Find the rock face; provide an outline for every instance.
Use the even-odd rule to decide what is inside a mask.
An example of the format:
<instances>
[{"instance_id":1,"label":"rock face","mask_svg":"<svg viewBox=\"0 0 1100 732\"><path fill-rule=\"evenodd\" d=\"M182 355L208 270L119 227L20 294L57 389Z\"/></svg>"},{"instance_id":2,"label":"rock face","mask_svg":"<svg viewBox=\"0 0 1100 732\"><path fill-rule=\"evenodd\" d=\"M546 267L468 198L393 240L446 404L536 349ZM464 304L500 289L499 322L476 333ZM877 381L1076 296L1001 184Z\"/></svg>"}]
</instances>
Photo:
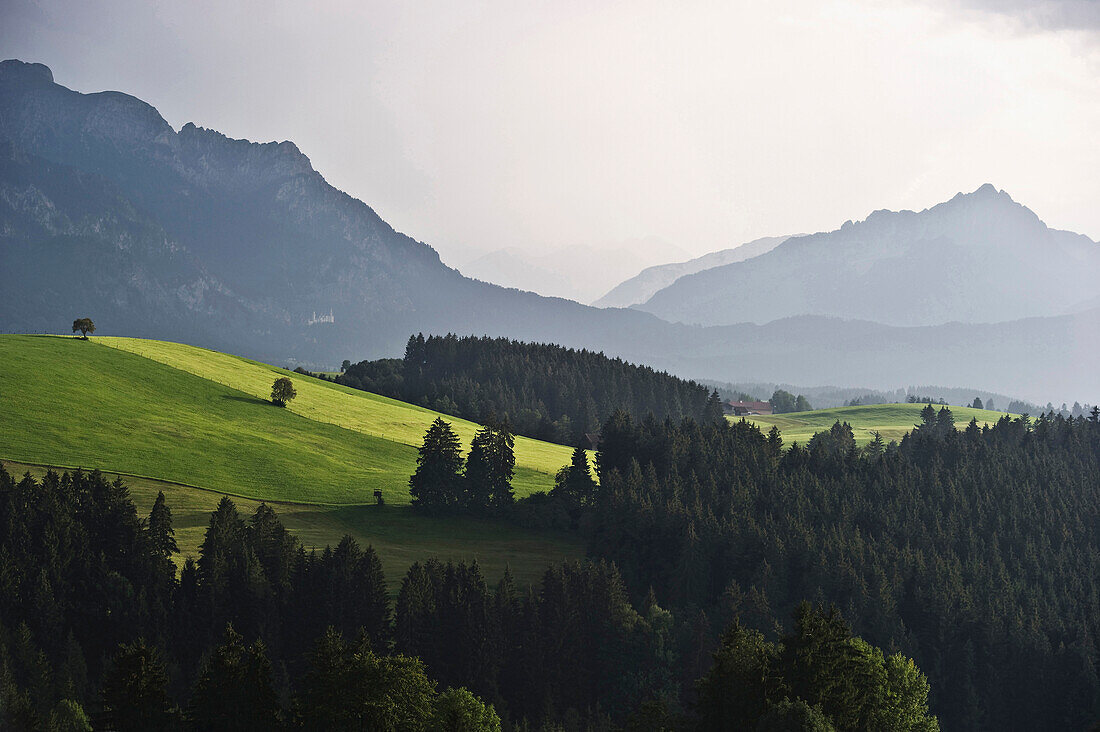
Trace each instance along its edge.
<instances>
[{"instance_id":1,"label":"rock face","mask_svg":"<svg viewBox=\"0 0 1100 732\"><path fill-rule=\"evenodd\" d=\"M1057 315L1082 308L1094 294L1100 270L1100 245L1081 235L1050 229L1034 213L988 183L972 193L956 195L953 199L921 212L874 211L864 222L846 224L837 231L791 238L768 253L746 261L712 269L680 279L637 307L669 320L710 325L746 322L765 323L779 318L809 314L868 320L903 326L940 324L955 321L973 323L1005 321L1028 317Z\"/></svg>"},{"instance_id":2,"label":"rock face","mask_svg":"<svg viewBox=\"0 0 1100 732\"><path fill-rule=\"evenodd\" d=\"M442 264L434 249L393 230L369 206L331 187L292 142L255 144L187 123L177 134L150 104L118 92L80 94L54 83L47 67L9 60L0 64L0 140L5 163L0 175L0 268L10 276L0 293L5 330L60 330L79 313L94 317L101 332L183 339L275 361L325 365L347 358L399 354L411 331L485 333L574 344L627 344L655 319L640 313L594 316L584 307L469 280ZM312 316L332 311L332 323Z\"/></svg>"},{"instance_id":3,"label":"rock face","mask_svg":"<svg viewBox=\"0 0 1100 732\"><path fill-rule=\"evenodd\" d=\"M681 277L724 265L747 260L770 251L790 237L789 236L760 238L732 248L715 252L687 261L648 267L637 275L621 283L592 304L597 307L610 307L623 308L646 302L657 292L672 284Z\"/></svg>"}]
</instances>

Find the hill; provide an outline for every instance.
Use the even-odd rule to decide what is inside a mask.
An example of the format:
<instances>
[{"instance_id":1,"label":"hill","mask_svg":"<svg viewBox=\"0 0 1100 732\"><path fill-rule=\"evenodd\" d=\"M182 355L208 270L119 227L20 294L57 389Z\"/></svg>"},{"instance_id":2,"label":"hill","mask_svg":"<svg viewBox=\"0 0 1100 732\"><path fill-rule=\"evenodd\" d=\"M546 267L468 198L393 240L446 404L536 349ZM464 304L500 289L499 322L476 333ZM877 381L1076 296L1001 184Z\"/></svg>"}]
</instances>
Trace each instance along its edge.
<instances>
[{"instance_id":1,"label":"hill","mask_svg":"<svg viewBox=\"0 0 1100 732\"><path fill-rule=\"evenodd\" d=\"M211 511L222 494L231 494L247 512L259 501L270 502L308 547L336 543L345 532L376 546L394 582L410 563L430 555L479 560L494 578L509 564L522 581L535 581L550 560L584 555L579 540L550 532L526 531L498 521L422 517L408 509L407 480L415 465L416 447L435 412L232 356L178 344L142 340L1 335L0 340L0 406L5 416L5 429L0 430L0 456L13 472L42 472L38 466L79 467L123 475L141 509L148 511L158 490L164 490L177 521L182 549L195 553ZM569 461L571 449L517 437L516 496L551 487L555 471ZM276 375L290 375L299 395L285 410L265 401ZM467 446L476 424L447 417ZM387 506L372 506L375 488L383 489Z\"/></svg>"},{"instance_id":2,"label":"hill","mask_svg":"<svg viewBox=\"0 0 1100 732\"><path fill-rule=\"evenodd\" d=\"M710 253L688 261L650 266L635 276L620 283L593 303L597 307L624 308L643 303L650 299L655 293L675 282L678 278L712 268L746 260L770 251L790 237L785 236L760 238L732 248Z\"/></svg>"},{"instance_id":3,"label":"hill","mask_svg":"<svg viewBox=\"0 0 1100 732\"><path fill-rule=\"evenodd\" d=\"M93 467L185 483L256 499L342 505L371 503L374 489L382 489L388 504L408 504L407 482L425 429L439 413L233 356L179 344L120 338L82 340L65 337L0 336L0 387L9 423L20 427L0 435L0 457L24 462ZM551 487L554 473L569 461L570 448L520 437L516 441L516 493L520 496ZM271 383L278 375L290 375L299 393L286 410L273 407L268 401ZM468 421L447 417L466 446L478 426Z\"/></svg>"},{"instance_id":4,"label":"hill","mask_svg":"<svg viewBox=\"0 0 1100 732\"><path fill-rule=\"evenodd\" d=\"M762 323L793 316L812 315L868 320L896 326L934 325L951 322L990 323L1039 316L1053 316L1086 308L1100 273L1100 245L1083 235L1051 229L1028 209L988 183L970 194L962 194L922 212L877 210L860 223L849 222L835 231L791 238L761 256L682 277L638 307L667 320L708 325L749 322Z\"/></svg>"},{"instance_id":5,"label":"hill","mask_svg":"<svg viewBox=\"0 0 1100 732\"><path fill-rule=\"evenodd\" d=\"M773 426L779 427L785 446L795 442L805 445L814 434L828 429L837 421L850 424L858 444L865 445L873 439L873 432L878 432L886 442L899 440L921 422L920 412L927 405L916 403L884 404L826 409L784 414L755 416L743 418L766 432ZM962 430L971 419L975 419L980 427L994 424L1006 413L965 407L949 406L957 427ZM734 422L742 419L730 417Z\"/></svg>"}]
</instances>

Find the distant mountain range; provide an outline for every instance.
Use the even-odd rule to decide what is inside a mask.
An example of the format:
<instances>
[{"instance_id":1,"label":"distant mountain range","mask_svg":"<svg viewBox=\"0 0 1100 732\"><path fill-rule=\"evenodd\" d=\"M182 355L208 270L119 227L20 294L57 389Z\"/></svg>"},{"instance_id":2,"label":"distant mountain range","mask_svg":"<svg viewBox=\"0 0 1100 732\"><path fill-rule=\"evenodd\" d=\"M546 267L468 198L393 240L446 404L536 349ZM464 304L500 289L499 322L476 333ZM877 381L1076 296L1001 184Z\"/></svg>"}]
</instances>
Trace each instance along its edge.
<instances>
[{"instance_id":1,"label":"distant mountain range","mask_svg":"<svg viewBox=\"0 0 1100 732\"><path fill-rule=\"evenodd\" d=\"M835 231L791 238L763 255L684 276L636 307L667 320L704 325L719 325L748 322L764 324L777 319L808 314L867 320L899 326L934 325L951 322L988 323L1080 311L1094 305L1100 274L1100 245L1085 236L1048 228L1034 213L988 183L970 194L962 194L924 211L877 211L859 223L849 222Z\"/></svg>"},{"instance_id":2,"label":"distant mountain range","mask_svg":"<svg viewBox=\"0 0 1100 732\"><path fill-rule=\"evenodd\" d=\"M489 252L457 266L464 275L484 281L555 297L563 297L587 304L607 291L610 286L636 274L643 268L686 255L683 250L658 237L648 237L606 246L570 246L534 253L524 248L512 247Z\"/></svg>"},{"instance_id":3,"label":"distant mountain range","mask_svg":"<svg viewBox=\"0 0 1100 732\"><path fill-rule=\"evenodd\" d=\"M742 261L755 257L770 251L790 237L789 236L759 238L733 248L710 253L688 261L657 265L646 268L637 275L619 284L592 304L598 307L625 307L646 302L657 292L672 284L681 277L724 265Z\"/></svg>"},{"instance_id":4,"label":"distant mountain range","mask_svg":"<svg viewBox=\"0 0 1100 732\"><path fill-rule=\"evenodd\" d=\"M919 383L985 388L1038 401L1098 401L1100 377L1094 367L1100 310L1065 314L1096 295L1081 284L1095 272L1087 238L1055 232L1045 235L1047 262L1031 256L1027 274L989 262L985 279L971 283L956 273L978 271L948 235L907 239L909 249L956 253L967 269L913 254L856 257L847 265L845 247L826 246L829 256L817 254L812 242L854 241L855 224L833 234L793 238L752 259L682 277L642 306L669 318L703 322L689 306L711 297L712 323L798 315L764 325L701 327L671 323L637 309L602 309L476 281L443 264L434 249L394 230L368 206L329 185L292 142L254 144L188 123L177 132L148 103L119 92L80 94L55 83L46 66L6 60L0 64L0 330L60 332L84 315L96 321L98 332L184 341L283 364L323 367L349 360L400 355L410 332L484 334L595 349L694 378L889 388ZM943 205L971 211L955 217L978 230L1001 227L1006 233L1050 231L1005 195L984 190ZM834 299L849 308L798 292L795 284L817 269L848 284ZM914 328L868 322L924 323L951 312L941 320L965 320L982 311L995 325L938 325ZM730 279L751 290L775 310L751 310L740 292L725 293ZM702 277L676 313L668 294L688 280ZM981 252L1016 251L1033 239L1018 239L982 247ZM905 221L925 214L875 214L867 222ZM868 283L867 297L858 289L873 266L889 284ZM914 314L906 315L905 303L913 291L942 293L936 297L914 297ZM979 301L985 294L1004 305L1005 318ZM1062 292L1051 292L1047 279L1062 267ZM911 268L904 277L884 264L893 257ZM978 219L1007 212L1009 223L984 224ZM804 247L811 267L786 253ZM859 252L883 248L864 236ZM1007 304L1000 293L1007 287L1020 296ZM944 279L966 296L945 294ZM750 277L723 271L752 266ZM897 301L878 312L888 290Z\"/></svg>"}]
</instances>

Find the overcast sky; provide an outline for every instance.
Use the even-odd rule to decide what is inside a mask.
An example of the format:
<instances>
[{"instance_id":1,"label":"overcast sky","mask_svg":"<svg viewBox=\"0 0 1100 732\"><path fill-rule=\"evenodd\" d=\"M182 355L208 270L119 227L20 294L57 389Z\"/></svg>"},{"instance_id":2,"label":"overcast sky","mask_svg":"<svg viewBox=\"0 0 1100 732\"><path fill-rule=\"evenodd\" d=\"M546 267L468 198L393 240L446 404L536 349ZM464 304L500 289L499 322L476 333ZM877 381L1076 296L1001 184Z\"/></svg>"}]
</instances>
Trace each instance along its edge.
<instances>
[{"instance_id":1,"label":"overcast sky","mask_svg":"<svg viewBox=\"0 0 1100 732\"><path fill-rule=\"evenodd\" d=\"M80 91L123 90L148 101L177 129L188 121L253 141L293 139L331 183L370 204L395 227L449 254L468 248L610 245L629 239L656 235L696 255L765 235L829 230L878 208L923 208L989 181L1036 211L1048 224L1100 238L1100 1L957 0L667 3L529 2L206 2L0 0L0 55L48 64L58 82Z\"/></svg>"}]
</instances>

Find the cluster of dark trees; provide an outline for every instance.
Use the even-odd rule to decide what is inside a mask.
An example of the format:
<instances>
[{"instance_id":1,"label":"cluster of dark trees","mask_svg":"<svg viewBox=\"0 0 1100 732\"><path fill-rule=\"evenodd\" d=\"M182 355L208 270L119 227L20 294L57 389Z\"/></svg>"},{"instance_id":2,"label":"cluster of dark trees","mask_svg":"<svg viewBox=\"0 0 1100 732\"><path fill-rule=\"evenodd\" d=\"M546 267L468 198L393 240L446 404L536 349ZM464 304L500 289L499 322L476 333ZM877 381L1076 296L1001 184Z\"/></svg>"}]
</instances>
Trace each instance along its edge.
<instances>
[{"instance_id":1,"label":"cluster of dark trees","mask_svg":"<svg viewBox=\"0 0 1100 732\"><path fill-rule=\"evenodd\" d=\"M947 405L947 402L942 398L935 399L931 397L912 394L907 396L907 403L928 404Z\"/></svg>"},{"instance_id":2,"label":"cluster of dark trees","mask_svg":"<svg viewBox=\"0 0 1100 732\"><path fill-rule=\"evenodd\" d=\"M803 446L785 448L776 429L765 435L751 425L646 419L640 422L621 412L603 426L598 470L600 486L589 524L590 553L615 563L635 597L652 590L657 601L678 614L695 611L705 619L738 617L751 628L772 629L805 600L834 604L870 644L911 654L931 678L933 708L948 729L1083 729L1100 718L1100 410L1083 419L1046 415L1036 420L1003 418L993 427L956 429L950 410L928 405L917 428L900 442L857 447L850 426L838 423ZM768 674L783 663L784 651L762 650L752 644Z\"/></svg>"},{"instance_id":3,"label":"cluster of dark trees","mask_svg":"<svg viewBox=\"0 0 1100 732\"><path fill-rule=\"evenodd\" d=\"M248 520L241 516L228 498L212 513L197 562L188 558L177 577L171 513L161 494L148 517L140 518L124 484L93 473L47 474L41 482L27 476L17 482L0 466L0 730L160 730L350 729L409 730L445 729L500 730L500 720L493 707L457 685L443 690L420 660L395 647L392 605L377 554L346 536L336 548L306 552L269 507L262 504Z\"/></svg>"},{"instance_id":4,"label":"cluster of dark trees","mask_svg":"<svg viewBox=\"0 0 1100 732\"><path fill-rule=\"evenodd\" d=\"M595 352L545 344L524 343L503 338L416 335L409 339L403 359L384 359L344 365L338 383L422 405L441 412L484 423L493 414L509 421L518 434L570 445L579 444L586 434L596 433L603 422L618 408L640 418L651 412L660 419L689 417L702 423L723 418L720 398L704 386Z\"/></svg>"},{"instance_id":5,"label":"cluster of dark trees","mask_svg":"<svg viewBox=\"0 0 1100 732\"><path fill-rule=\"evenodd\" d=\"M652 592L635 604L615 565L601 560L550 565L537 587L519 588L509 573L490 587L477 565L429 560L411 565L392 603L377 554L346 536L335 548L306 552L265 504L245 519L226 497L211 515L197 561L187 559L177 577L171 512L161 494L147 519L139 517L123 483L82 471L17 481L0 469L0 728L18 730L241 730L294 728L338 730L447 730L718 729L811 718L839 729L855 729L849 721L883 720L890 729L936 730L927 708L927 681L907 658L886 655L855 637L835 611L802 605L795 616L794 631L775 644L735 623L718 645L694 614L687 623L659 605Z\"/></svg>"},{"instance_id":6,"label":"cluster of dark trees","mask_svg":"<svg viewBox=\"0 0 1100 732\"><path fill-rule=\"evenodd\" d=\"M814 409L805 396L801 394L796 396L786 390L780 389L776 389L769 401L773 408L773 412L777 414L807 411Z\"/></svg>"},{"instance_id":7,"label":"cluster of dark trees","mask_svg":"<svg viewBox=\"0 0 1100 732\"><path fill-rule=\"evenodd\" d=\"M441 418L436 418L427 430L422 444L418 451L417 466L409 481L413 506L423 511L452 513L461 512L478 514L501 513L515 502L511 483L515 469L514 437L507 422L499 422L491 415L486 425L477 430L465 461L461 457L459 439L449 424Z\"/></svg>"}]
</instances>

